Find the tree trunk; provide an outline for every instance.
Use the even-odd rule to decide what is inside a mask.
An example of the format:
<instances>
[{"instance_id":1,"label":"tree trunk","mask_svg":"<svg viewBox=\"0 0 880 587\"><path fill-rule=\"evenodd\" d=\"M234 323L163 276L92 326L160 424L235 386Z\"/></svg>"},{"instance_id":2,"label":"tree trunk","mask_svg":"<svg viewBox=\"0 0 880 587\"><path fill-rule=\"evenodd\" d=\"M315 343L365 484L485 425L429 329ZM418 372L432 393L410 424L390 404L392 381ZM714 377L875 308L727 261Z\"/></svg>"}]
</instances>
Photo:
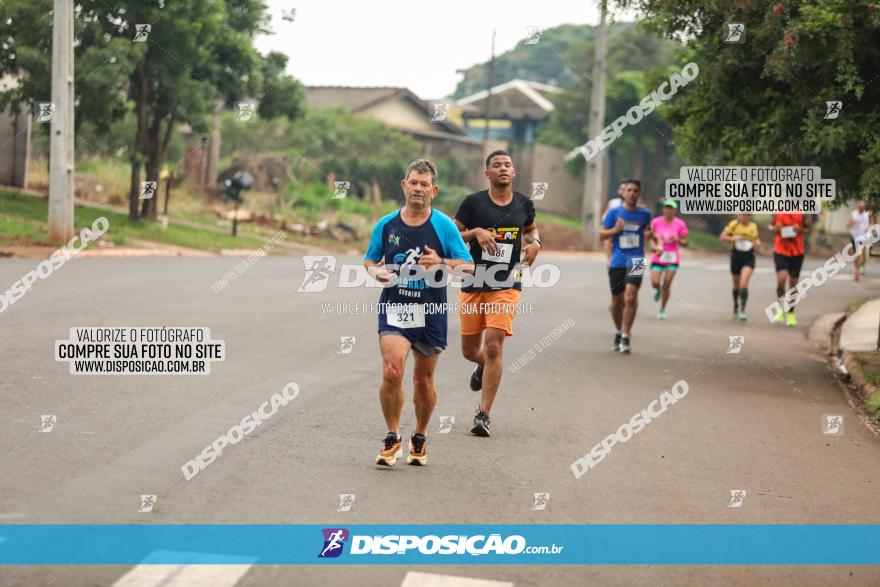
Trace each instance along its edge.
<instances>
[{"instance_id":1,"label":"tree trunk","mask_svg":"<svg viewBox=\"0 0 880 587\"><path fill-rule=\"evenodd\" d=\"M662 172L667 162L667 150L666 139L661 136L655 137L655 147L652 159L651 169L645 187L646 193L650 194L654 197L661 199L665 199L665 187L662 183Z\"/></svg>"},{"instance_id":2,"label":"tree trunk","mask_svg":"<svg viewBox=\"0 0 880 587\"><path fill-rule=\"evenodd\" d=\"M131 158L131 174L130 187L129 210L129 222L136 222L139 220L138 197L140 182L140 164L137 153L136 151Z\"/></svg>"},{"instance_id":3,"label":"tree trunk","mask_svg":"<svg viewBox=\"0 0 880 587\"><path fill-rule=\"evenodd\" d=\"M129 222L135 222L139 220L138 204L140 193L140 183L141 151L147 124L146 111L147 89L147 81L145 65L142 61L138 66L138 76L140 84L136 107L137 121L136 132L131 157L131 177L129 201Z\"/></svg>"},{"instance_id":4,"label":"tree trunk","mask_svg":"<svg viewBox=\"0 0 880 587\"><path fill-rule=\"evenodd\" d=\"M159 192L159 174L163 156L163 147L167 146L167 136L163 138L161 134L163 115L157 113L149 127L149 133L145 141L147 147L145 152L147 159L145 165L146 181L157 182L153 197L143 200L141 216L153 221L157 220L158 205L157 201Z\"/></svg>"},{"instance_id":5,"label":"tree trunk","mask_svg":"<svg viewBox=\"0 0 880 587\"><path fill-rule=\"evenodd\" d=\"M373 179L371 183L371 187L373 204L374 210L373 212L374 216L374 220L378 220L381 215L381 208L382 200L381 191L377 180Z\"/></svg>"},{"instance_id":6,"label":"tree trunk","mask_svg":"<svg viewBox=\"0 0 880 587\"><path fill-rule=\"evenodd\" d=\"M643 134L639 132L635 136L633 171L633 176L641 181L644 181L644 139Z\"/></svg>"}]
</instances>

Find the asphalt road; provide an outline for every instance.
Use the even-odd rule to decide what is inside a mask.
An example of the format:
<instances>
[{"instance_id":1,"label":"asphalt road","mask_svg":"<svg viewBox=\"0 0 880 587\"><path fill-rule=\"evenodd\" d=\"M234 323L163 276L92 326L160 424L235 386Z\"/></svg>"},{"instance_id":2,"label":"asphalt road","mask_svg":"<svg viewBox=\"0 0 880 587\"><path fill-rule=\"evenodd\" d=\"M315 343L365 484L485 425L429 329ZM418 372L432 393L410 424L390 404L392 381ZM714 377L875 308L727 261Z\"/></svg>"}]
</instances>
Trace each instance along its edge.
<instances>
[{"instance_id":1,"label":"asphalt road","mask_svg":"<svg viewBox=\"0 0 880 587\"><path fill-rule=\"evenodd\" d=\"M0 447L0 523L553 523L880 523L880 439L867 430L804 333L815 318L880 290L880 266L869 268L868 278L855 285L849 272L812 291L799 308L797 329L769 325L762 310L775 296L770 260L762 259L752 283L748 323L731 321L730 279L725 258L687 259L675 282L667 322L658 321L649 286L642 288L631 357L611 352L612 327L604 262L597 257L544 255L561 269L558 286L525 291L526 314L518 316L504 352L508 366L563 322L574 325L515 372L506 371L492 415L492 437L484 440L467 434L478 399L467 385L471 368L458 351L458 319L450 319L450 344L437 369L438 405L434 417L455 416L451 432L429 434L429 466L380 469L372 464L385 432L376 394L381 373L374 316L327 314L321 304L371 303L379 299L377 289L329 287L322 293L296 293L305 271L300 257L264 257L216 294L210 286L242 260L230 258L77 259L63 267L0 315ZM879 584L877 567L597 566L593 567L465 566L404 567L391 565L347 568L263 566L220 569L211 585L400 585L410 571L478 578L522 585L706 585ZM54 356L54 341L67 338L71 326L209 326L212 338L225 340L227 359L213 364L209 376L73 376ZM1 585L152 585L177 583L129 575L132 566L53 566L0 568ZM190 481L179 470L184 463L292 380L302 389L298 397ZM569 465L682 378L688 383L689 394L578 480ZM1 260L0 285L4 290L37 264L35 260ZM844 415L843 436L822 435L823 414ZM408 381L403 433L412 431L411 385ZM138 513L141 494L158 496L152 513ZM58 417L51 433L39 433L41 414ZM355 494L352 511L338 512L340 494ZM551 494L545 511L532 511L537 492ZM747 491L741 507L728 508L733 489ZM340 354L340 337L357 337L351 353ZM740 353L729 353L729 336L745 336Z\"/></svg>"}]
</instances>

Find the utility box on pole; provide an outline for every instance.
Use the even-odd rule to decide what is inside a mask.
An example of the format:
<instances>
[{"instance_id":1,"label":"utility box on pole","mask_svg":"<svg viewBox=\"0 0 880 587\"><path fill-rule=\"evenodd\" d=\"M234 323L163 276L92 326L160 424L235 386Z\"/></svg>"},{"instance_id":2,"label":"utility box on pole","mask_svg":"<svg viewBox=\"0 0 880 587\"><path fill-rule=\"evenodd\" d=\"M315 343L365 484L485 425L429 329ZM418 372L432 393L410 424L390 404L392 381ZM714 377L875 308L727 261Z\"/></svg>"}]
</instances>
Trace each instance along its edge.
<instances>
[{"instance_id":1,"label":"utility box on pole","mask_svg":"<svg viewBox=\"0 0 880 587\"><path fill-rule=\"evenodd\" d=\"M73 0L54 0L52 59L51 103L38 105L37 121L51 117L48 223L48 240L56 245L66 243L73 237L74 225L74 111Z\"/></svg>"},{"instance_id":2,"label":"utility box on pole","mask_svg":"<svg viewBox=\"0 0 880 587\"><path fill-rule=\"evenodd\" d=\"M600 250L599 228L601 223L601 214L602 202L606 194L604 166L604 157L598 152L587 162L584 180L584 188L581 213L582 219L581 236L583 244L590 250ZM598 136L604 126L605 110L607 43L606 1L602 0L601 5L601 15L595 49L592 77L592 87L589 122L589 135L588 140Z\"/></svg>"}]
</instances>

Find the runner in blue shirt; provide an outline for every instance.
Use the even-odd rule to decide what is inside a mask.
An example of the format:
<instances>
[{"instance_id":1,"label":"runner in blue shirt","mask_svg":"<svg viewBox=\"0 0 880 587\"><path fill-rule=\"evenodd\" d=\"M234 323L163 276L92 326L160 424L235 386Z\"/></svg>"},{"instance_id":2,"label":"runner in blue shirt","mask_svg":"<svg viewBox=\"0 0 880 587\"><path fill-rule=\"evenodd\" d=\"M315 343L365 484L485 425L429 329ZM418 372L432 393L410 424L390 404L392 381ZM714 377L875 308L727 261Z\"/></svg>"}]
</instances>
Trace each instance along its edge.
<instances>
[{"instance_id":1,"label":"runner in blue shirt","mask_svg":"<svg viewBox=\"0 0 880 587\"><path fill-rule=\"evenodd\" d=\"M472 258L456 226L448 216L430 206L432 198L439 191L434 164L426 160L416 160L409 165L401 184L405 199L405 207L380 219L373 230L365 261L368 272L385 286L381 294L378 328L384 368L380 394L380 401L388 431L382 449L376 458L376 464L393 466L402 454L400 419L404 401L402 382L406 359L410 349L414 349L414 400L416 416L416 427L411 439L408 464L426 465L426 433L436 401L433 377L439 354L447 345L446 281L434 272L444 267L472 270Z\"/></svg>"},{"instance_id":2,"label":"runner in blue shirt","mask_svg":"<svg viewBox=\"0 0 880 587\"><path fill-rule=\"evenodd\" d=\"M612 297L611 316L617 329L613 349L622 353L631 353L630 336L638 305L638 293L645 270L646 261L644 252L645 238L653 240L654 236L650 228L651 214L647 208L637 206L640 193L640 182L636 180L627 180L622 198L624 205L608 210L600 229L601 240L612 239L612 251L608 271Z\"/></svg>"}]
</instances>

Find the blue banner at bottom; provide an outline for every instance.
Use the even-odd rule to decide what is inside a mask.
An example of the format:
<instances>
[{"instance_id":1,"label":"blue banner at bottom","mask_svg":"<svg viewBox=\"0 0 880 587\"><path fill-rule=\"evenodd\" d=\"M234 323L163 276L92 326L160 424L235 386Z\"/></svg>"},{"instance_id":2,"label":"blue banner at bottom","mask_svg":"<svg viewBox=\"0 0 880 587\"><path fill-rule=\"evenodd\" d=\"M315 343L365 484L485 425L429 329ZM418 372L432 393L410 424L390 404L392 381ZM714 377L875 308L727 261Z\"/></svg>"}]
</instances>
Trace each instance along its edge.
<instances>
[{"instance_id":1,"label":"blue banner at bottom","mask_svg":"<svg viewBox=\"0 0 880 587\"><path fill-rule=\"evenodd\" d=\"M635 564L880 565L880 525L423 525L165 525L161 524L95 525L46 525L4 524L0 526L0 564L44 565L49 564L400 564L476 564L631 565Z\"/></svg>"}]
</instances>

